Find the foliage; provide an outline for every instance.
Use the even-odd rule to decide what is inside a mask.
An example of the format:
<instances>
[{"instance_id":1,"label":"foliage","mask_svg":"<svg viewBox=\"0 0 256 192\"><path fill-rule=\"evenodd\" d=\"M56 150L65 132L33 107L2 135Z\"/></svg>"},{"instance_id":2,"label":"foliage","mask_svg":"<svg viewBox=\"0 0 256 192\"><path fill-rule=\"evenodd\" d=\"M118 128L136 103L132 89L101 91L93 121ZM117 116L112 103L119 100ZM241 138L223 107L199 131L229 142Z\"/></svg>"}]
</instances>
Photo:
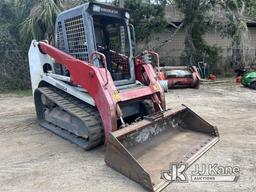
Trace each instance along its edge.
<instances>
[{"instance_id":1,"label":"foliage","mask_svg":"<svg viewBox=\"0 0 256 192\"><path fill-rule=\"evenodd\" d=\"M25 97L32 96L33 95L32 90L33 89L25 89L21 90L19 89L17 90L12 90L7 92L13 94L14 94L21 97Z\"/></svg>"},{"instance_id":2,"label":"foliage","mask_svg":"<svg viewBox=\"0 0 256 192\"><path fill-rule=\"evenodd\" d=\"M256 16L256 1L254 0L248 0L247 2L246 0L247 10L248 14L252 16Z\"/></svg>"},{"instance_id":3,"label":"foliage","mask_svg":"<svg viewBox=\"0 0 256 192\"><path fill-rule=\"evenodd\" d=\"M0 0L0 6L0 91L15 89L27 89L30 85L28 63L26 56L28 47L32 38L41 39L53 40L55 20L58 13L63 10L89 1L85 0ZM185 15L184 26L186 33L185 51L183 57L186 64L192 63L194 64L204 58L208 63L212 64L212 70L216 69L214 63L218 63L221 53L221 49L215 46L209 46L204 40L203 36L213 24L217 24L220 28L223 36L227 36L233 40L233 46L237 47L241 46L243 34L247 29L245 20L243 15L248 14L252 16L256 16L256 0L174 0ZM166 24L164 17L164 9L169 0L127 0L125 3L125 8L128 8L131 15L131 23L135 25L137 40L140 41L144 40L149 41L151 34L160 32L165 28ZM210 9L214 8L217 5L221 5L226 12L227 23L212 23L211 19L208 13Z\"/></svg>"},{"instance_id":4,"label":"foliage","mask_svg":"<svg viewBox=\"0 0 256 192\"><path fill-rule=\"evenodd\" d=\"M14 11L10 5L10 4L5 1L0 1L0 22L4 22L13 20L14 12Z\"/></svg>"},{"instance_id":5,"label":"foliage","mask_svg":"<svg viewBox=\"0 0 256 192\"><path fill-rule=\"evenodd\" d=\"M61 11L62 7L69 7L74 6L80 3L87 2L84 0L77 1L69 0L0 0L0 58L1 56L0 65L0 93L7 90L26 89L30 87L30 79L27 56L28 49L31 39L35 38L40 40L45 39L52 40L54 32L55 19L58 13Z\"/></svg>"},{"instance_id":6,"label":"foliage","mask_svg":"<svg viewBox=\"0 0 256 192\"><path fill-rule=\"evenodd\" d=\"M219 4L226 10L226 14L227 22L224 23L219 21L217 22L216 23L222 36L226 36L232 40L232 56L231 67L236 68L234 69L239 68L244 66L248 64L252 59L250 53L249 55L250 44L249 40L247 23L245 16L247 14L246 11L248 11L248 2L250 1L238 0L228 0Z\"/></svg>"},{"instance_id":7,"label":"foliage","mask_svg":"<svg viewBox=\"0 0 256 192\"><path fill-rule=\"evenodd\" d=\"M31 2L27 5L26 4L27 1L23 0L20 1L26 1L24 3L24 4L20 4L20 2L16 5L19 7L19 5L21 9L26 9L21 12L28 13L28 8L32 9L31 10L28 17L21 23L20 33L22 34L22 40L27 43L31 41L33 39L31 38L38 39L46 39L52 42L54 33L55 25L55 21L57 16L60 12L62 8L62 4L63 0L43 0ZM25 3L26 7L24 7Z\"/></svg>"},{"instance_id":8,"label":"foliage","mask_svg":"<svg viewBox=\"0 0 256 192\"><path fill-rule=\"evenodd\" d=\"M32 1L24 0L13 0L14 4L17 8L17 10L21 10L20 17L25 19L20 26L20 32L22 35L22 41L29 44L32 39L46 39L51 42L53 41L55 26L56 17L62 10L66 9L88 2L92 2L95 0L79 0L75 1L71 0L30 0Z\"/></svg>"},{"instance_id":9,"label":"foliage","mask_svg":"<svg viewBox=\"0 0 256 192\"><path fill-rule=\"evenodd\" d=\"M130 22L134 25L135 29L136 35L137 40L140 41L144 40L148 41L151 34L155 32L159 32L165 28L166 24L164 17L164 7L166 3L166 1L165 0L161 0L157 3L152 1L134 0L129 0L125 1L125 6L129 11L131 15L131 17ZM117 5L119 1L115 1L114 4Z\"/></svg>"},{"instance_id":10,"label":"foliage","mask_svg":"<svg viewBox=\"0 0 256 192\"><path fill-rule=\"evenodd\" d=\"M241 1L237 0L227 0L227 1L221 4L221 5L226 11L226 15L227 21L225 22L218 22L217 20L217 25L221 27L221 34L224 36L226 36L232 39L232 42L233 46L239 46L241 39L241 33L247 29L246 21L244 19L244 8L245 4Z\"/></svg>"},{"instance_id":11,"label":"foliage","mask_svg":"<svg viewBox=\"0 0 256 192\"><path fill-rule=\"evenodd\" d=\"M94 2L97 0L74 0L76 1L72 0L65 0L63 3L64 10L65 9L70 8L80 5L84 3L90 2Z\"/></svg>"},{"instance_id":12,"label":"foliage","mask_svg":"<svg viewBox=\"0 0 256 192\"><path fill-rule=\"evenodd\" d=\"M18 89L22 89L28 87L30 83L29 80L28 66L25 57L26 53L22 51L23 47L18 38L18 32L17 25L18 19L16 16L15 11L11 5L6 1L1 1L0 4L0 58L1 56L0 65L0 92L5 90Z\"/></svg>"},{"instance_id":13,"label":"foliage","mask_svg":"<svg viewBox=\"0 0 256 192\"><path fill-rule=\"evenodd\" d=\"M221 51L218 47L208 45L205 41L203 37L205 33L209 31L210 25L209 25L211 19L209 15L209 11L216 5L216 1L201 0L175 0L176 4L180 10L184 13L185 17L183 21L185 33L185 50L182 56L183 61L187 65L195 65L197 62L208 59L211 65L215 65L218 61L217 60Z\"/></svg>"},{"instance_id":14,"label":"foliage","mask_svg":"<svg viewBox=\"0 0 256 192\"><path fill-rule=\"evenodd\" d=\"M252 15L256 4L254 0L245 1L243 0L186 0L175 0L175 2L183 13L185 14L184 25L186 37L185 40L185 49L184 53L182 57L185 63L193 64L198 62L198 60L202 60L202 56L207 59L210 64L215 66L218 62L221 51L219 47L213 46L209 46L204 40L203 35L208 31L210 27L217 26L218 29L223 37L227 37L232 40L233 54L232 67L237 67L237 65L245 64L247 62L245 58L246 58L250 51L246 51L250 43L248 41L248 30L245 18L246 11ZM216 8L216 6L221 6L223 10L226 14L226 19L214 21L211 17L210 12ZM251 59L247 59L248 61Z\"/></svg>"}]
</instances>

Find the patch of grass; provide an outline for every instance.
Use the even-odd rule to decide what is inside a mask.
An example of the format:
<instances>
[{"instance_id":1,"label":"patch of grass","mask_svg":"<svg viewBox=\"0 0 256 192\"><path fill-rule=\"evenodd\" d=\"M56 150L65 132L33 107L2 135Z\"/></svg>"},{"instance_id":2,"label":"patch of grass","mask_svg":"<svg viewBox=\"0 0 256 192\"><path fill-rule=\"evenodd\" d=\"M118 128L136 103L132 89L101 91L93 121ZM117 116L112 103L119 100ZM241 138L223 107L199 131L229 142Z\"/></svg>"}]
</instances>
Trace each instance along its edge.
<instances>
[{"instance_id":1,"label":"patch of grass","mask_svg":"<svg viewBox=\"0 0 256 192\"><path fill-rule=\"evenodd\" d=\"M23 97L28 96L32 96L32 90L30 89L26 89L28 90L17 90L10 92L19 96L25 96Z\"/></svg>"}]
</instances>

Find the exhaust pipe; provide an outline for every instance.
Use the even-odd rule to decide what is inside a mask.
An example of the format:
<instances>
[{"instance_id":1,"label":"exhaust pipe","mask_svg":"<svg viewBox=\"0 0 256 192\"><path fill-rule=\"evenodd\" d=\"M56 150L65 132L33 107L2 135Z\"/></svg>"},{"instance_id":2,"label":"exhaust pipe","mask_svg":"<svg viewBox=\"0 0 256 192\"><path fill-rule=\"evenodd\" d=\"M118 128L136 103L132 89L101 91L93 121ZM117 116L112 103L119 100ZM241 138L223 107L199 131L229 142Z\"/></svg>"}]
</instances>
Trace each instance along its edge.
<instances>
[{"instance_id":1,"label":"exhaust pipe","mask_svg":"<svg viewBox=\"0 0 256 192\"><path fill-rule=\"evenodd\" d=\"M201 156L215 144L219 141L219 135L216 127L212 126L201 118L186 106L182 106L176 109L168 110L162 113L157 113L146 117L141 121L109 134L109 141L106 148L105 159L106 164L136 182L142 185L146 189L150 191L160 191L166 187L171 182L161 179L161 171L168 170L171 163L183 163L189 166Z\"/></svg>"}]
</instances>

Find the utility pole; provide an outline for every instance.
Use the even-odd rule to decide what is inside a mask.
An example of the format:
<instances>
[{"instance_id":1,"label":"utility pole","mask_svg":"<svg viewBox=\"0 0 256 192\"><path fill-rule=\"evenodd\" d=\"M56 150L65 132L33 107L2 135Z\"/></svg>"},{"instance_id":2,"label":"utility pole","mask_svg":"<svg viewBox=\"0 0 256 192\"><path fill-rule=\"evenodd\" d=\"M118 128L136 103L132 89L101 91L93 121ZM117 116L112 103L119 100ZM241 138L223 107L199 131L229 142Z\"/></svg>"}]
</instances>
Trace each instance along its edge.
<instances>
[{"instance_id":1,"label":"utility pole","mask_svg":"<svg viewBox=\"0 0 256 192\"><path fill-rule=\"evenodd\" d=\"M119 6L120 8L124 8L124 0L119 0Z\"/></svg>"}]
</instances>

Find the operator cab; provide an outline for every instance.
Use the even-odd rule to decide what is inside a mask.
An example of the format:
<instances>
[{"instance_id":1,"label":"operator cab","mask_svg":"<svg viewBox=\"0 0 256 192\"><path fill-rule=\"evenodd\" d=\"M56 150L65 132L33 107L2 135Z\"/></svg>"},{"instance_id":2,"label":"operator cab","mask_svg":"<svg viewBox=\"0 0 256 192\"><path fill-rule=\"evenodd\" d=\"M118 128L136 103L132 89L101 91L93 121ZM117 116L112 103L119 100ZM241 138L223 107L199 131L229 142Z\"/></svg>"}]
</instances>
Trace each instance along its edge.
<instances>
[{"instance_id":1,"label":"operator cab","mask_svg":"<svg viewBox=\"0 0 256 192\"><path fill-rule=\"evenodd\" d=\"M114 81L119 81L125 79L131 79L129 64L129 56L130 52L129 47L129 42L127 30L125 21L122 19L108 17L102 16L97 16L93 16L94 26L96 41L97 51L103 53L106 57L109 72L110 72Z\"/></svg>"},{"instance_id":2,"label":"operator cab","mask_svg":"<svg viewBox=\"0 0 256 192\"><path fill-rule=\"evenodd\" d=\"M58 16L56 24L56 47L83 61L89 62L89 58L92 53L97 51L106 55L107 67L111 75L116 86L119 86L136 83L135 77L133 55L133 50L130 30L129 27L129 15L127 10L96 3L87 3L75 8L65 11ZM93 64L98 67L104 67L103 61L98 58L94 58ZM68 75L69 73L64 70L66 69L61 69L60 73Z\"/></svg>"}]
</instances>

